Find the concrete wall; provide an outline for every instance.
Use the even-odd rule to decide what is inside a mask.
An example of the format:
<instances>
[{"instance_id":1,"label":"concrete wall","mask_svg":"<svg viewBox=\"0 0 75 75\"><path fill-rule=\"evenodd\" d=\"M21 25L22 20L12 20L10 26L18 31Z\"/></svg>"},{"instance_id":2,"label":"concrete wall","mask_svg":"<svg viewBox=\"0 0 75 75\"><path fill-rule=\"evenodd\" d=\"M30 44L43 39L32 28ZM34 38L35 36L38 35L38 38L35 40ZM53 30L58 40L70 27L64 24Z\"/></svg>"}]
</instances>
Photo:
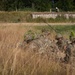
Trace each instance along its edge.
<instances>
[{"instance_id":1,"label":"concrete wall","mask_svg":"<svg viewBox=\"0 0 75 75\"><path fill-rule=\"evenodd\" d=\"M54 18L54 19L58 16L65 16L68 20L69 18L70 17L75 18L75 13L68 12L67 14L67 12L65 13L66 12L62 13L61 12L59 13L51 12L53 13L47 12L34 12L36 13L32 13L32 18L34 19L39 17L44 18Z\"/></svg>"}]
</instances>

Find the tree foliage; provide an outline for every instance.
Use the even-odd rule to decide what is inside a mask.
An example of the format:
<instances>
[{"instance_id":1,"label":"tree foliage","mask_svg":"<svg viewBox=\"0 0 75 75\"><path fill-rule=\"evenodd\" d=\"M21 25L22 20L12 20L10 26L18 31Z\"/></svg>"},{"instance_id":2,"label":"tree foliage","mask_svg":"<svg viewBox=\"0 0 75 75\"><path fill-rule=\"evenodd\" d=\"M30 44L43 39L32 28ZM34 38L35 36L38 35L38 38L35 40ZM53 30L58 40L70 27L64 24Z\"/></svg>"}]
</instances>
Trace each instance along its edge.
<instances>
[{"instance_id":1,"label":"tree foliage","mask_svg":"<svg viewBox=\"0 0 75 75\"><path fill-rule=\"evenodd\" d=\"M75 0L0 0L0 11L9 11L14 10L14 11L18 10L22 10L26 8L36 9L38 11L48 11L52 8L53 8L57 7L63 11L74 11L75 9Z\"/></svg>"},{"instance_id":2,"label":"tree foliage","mask_svg":"<svg viewBox=\"0 0 75 75\"><path fill-rule=\"evenodd\" d=\"M70 11L74 10L74 3L73 5L74 0L59 0L56 5L61 9L65 11Z\"/></svg>"}]
</instances>

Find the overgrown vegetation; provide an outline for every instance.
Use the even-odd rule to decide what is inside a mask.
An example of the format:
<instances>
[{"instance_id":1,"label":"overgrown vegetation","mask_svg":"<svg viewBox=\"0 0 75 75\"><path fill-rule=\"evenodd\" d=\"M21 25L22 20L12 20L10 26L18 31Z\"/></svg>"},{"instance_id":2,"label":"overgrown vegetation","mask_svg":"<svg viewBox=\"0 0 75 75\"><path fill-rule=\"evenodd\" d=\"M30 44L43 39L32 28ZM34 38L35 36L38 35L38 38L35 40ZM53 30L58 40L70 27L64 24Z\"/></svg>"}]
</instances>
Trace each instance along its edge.
<instances>
[{"instance_id":1,"label":"overgrown vegetation","mask_svg":"<svg viewBox=\"0 0 75 75\"><path fill-rule=\"evenodd\" d=\"M45 20L48 22L52 22L50 23L54 22L52 23L59 22L73 22L71 23L75 22L75 18L69 17L71 18L67 19L63 16L59 17L61 16L57 16L56 19L50 18L48 19L44 19L39 17L35 19L32 18L31 13L33 12L27 12L21 11L15 12L16 11L12 12L0 12L0 22L4 22L2 23L7 22L12 23L16 23L29 22L34 22L38 23L36 22L40 23L38 22L43 23L44 21Z\"/></svg>"},{"instance_id":2,"label":"overgrown vegetation","mask_svg":"<svg viewBox=\"0 0 75 75\"><path fill-rule=\"evenodd\" d=\"M18 26L0 26L0 74L3 75L72 75L70 74L75 75L75 71L71 72L72 70L70 65L68 64L61 64L47 59L49 58L46 55L42 56L40 54L34 53L32 49L30 47L30 50L27 46L26 50L24 50L20 48L18 48L18 45L20 45L22 40L23 40L24 35L28 30L30 34L31 33L30 29L36 32L39 31L39 33L42 29L43 28L48 29L46 30L50 30L51 33L52 31L52 29L47 26L38 26L34 27ZM67 31L70 32L70 30L74 30L75 32L75 26L53 26L54 28L58 30L58 32L65 32L65 35ZM53 32L52 34L54 35ZM25 46L26 48L26 45Z\"/></svg>"},{"instance_id":3,"label":"overgrown vegetation","mask_svg":"<svg viewBox=\"0 0 75 75\"><path fill-rule=\"evenodd\" d=\"M46 0L48 1L44 0L26 0L28 1L24 0L15 0L17 1L13 0L0 0L0 10L3 11L17 11L22 10L26 11L24 10L28 11L26 10L31 11L51 11L49 10L53 8L54 10L56 6L57 7L62 11L75 11L75 0L62 0L64 1L60 0Z\"/></svg>"},{"instance_id":4,"label":"overgrown vegetation","mask_svg":"<svg viewBox=\"0 0 75 75\"><path fill-rule=\"evenodd\" d=\"M30 17L30 16L29 12L0 12L0 22L11 22L15 23L20 22L26 22Z\"/></svg>"}]
</instances>

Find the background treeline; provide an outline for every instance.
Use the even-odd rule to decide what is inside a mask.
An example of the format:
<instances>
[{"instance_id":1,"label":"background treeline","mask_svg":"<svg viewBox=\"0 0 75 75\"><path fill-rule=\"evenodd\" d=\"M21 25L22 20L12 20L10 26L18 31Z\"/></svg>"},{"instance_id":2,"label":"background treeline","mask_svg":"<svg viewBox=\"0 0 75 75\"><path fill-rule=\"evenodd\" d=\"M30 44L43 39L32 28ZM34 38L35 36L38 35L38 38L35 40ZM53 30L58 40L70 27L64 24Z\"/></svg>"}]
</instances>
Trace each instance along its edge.
<instances>
[{"instance_id":1,"label":"background treeline","mask_svg":"<svg viewBox=\"0 0 75 75\"><path fill-rule=\"evenodd\" d=\"M39 11L50 11L50 9L57 7L61 10L59 11L75 11L75 0L0 0L0 11L13 11L22 10L26 10Z\"/></svg>"}]
</instances>

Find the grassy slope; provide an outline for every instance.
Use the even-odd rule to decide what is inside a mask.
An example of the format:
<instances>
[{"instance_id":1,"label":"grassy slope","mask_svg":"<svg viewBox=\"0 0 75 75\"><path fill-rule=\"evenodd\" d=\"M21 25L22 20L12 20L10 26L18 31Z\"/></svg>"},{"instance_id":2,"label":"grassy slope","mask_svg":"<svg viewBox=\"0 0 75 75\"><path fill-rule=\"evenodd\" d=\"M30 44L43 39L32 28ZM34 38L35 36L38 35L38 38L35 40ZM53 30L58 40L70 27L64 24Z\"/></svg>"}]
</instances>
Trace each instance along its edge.
<instances>
[{"instance_id":1,"label":"grassy slope","mask_svg":"<svg viewBox=\"0 0 75 75\"><path fill-rule=\"evenodd\" d=\"M68 34L69 35L71 31L74 31L75 33L75 25L70 26L72 25L67 26L69 25L64 26L58 25L56 26L50 26L52 27L48 26L35 26L35 29L39 30L44 29L51 31L56 31L56 33L66 34ZM65 33L65 32L66 32L67 33Z\"/></svg>"},{"instance_id":2,"label":"grassy slope","mask_svg":"<svg viewBox=\"0 0 75 75\"><path fill-rule=\"evenodd\" d=\"M11 24L11 22L15 23L20 22L26 22L30 16L30 12L0 12L0 22L10 22Z\"/></svg>"},{"instance_id":3,"label":"grassy slope","mask_svg":"<svg viewBox=\"0 0 75 75\"><path fill-rule=\"evenodd\" d=\"M11 22L9 23L13 22L12 23L25 22L44 22L42 18L32 19L31 14L31 12L18 11L18 12L13 11L11 12L0 12L0 22L4 23L5 22ZM59 23L64 22L69 22L69 23L73 22L71 23L75 22L75 19L72 18L68 19L64 18L66 17L61 17L60 19L59 15L56 19L51 19L53 18L47 19L46 18L47 22L52 22L50 23L54 22L53 23L57 22L57 23L61 22Z\"/></svg>"}]
</instances>

